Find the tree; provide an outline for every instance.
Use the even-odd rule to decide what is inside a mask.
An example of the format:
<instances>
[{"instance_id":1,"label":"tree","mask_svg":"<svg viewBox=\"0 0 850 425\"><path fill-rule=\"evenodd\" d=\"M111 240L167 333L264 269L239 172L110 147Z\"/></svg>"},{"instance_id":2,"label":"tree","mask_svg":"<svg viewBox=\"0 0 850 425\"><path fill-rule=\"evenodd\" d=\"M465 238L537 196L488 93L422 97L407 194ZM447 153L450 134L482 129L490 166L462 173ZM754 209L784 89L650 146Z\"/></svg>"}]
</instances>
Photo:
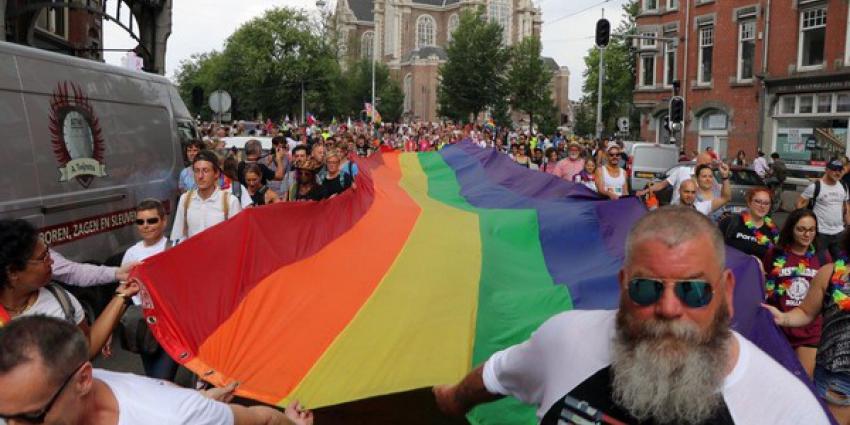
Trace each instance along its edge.
<instances>
[{"instance_id":1,"label":"tree","mask_svg":"<svg viewBox=\"0 0 850 425\"><path fill-rule=\"evenodd\" d=\"M286 114L296 116L300 114L302 84L307 94L308 110L317 115L327 117L338 113L340 102L336 83L342 75L331 44L324 38L305 12L287 8L273 8L240 26L226 41L223 51L197 55L182 63L175 76L185 100L193 86L202 86L206 94L218 89L225 89L239 100L239 109L233 118L252 118L254 112L277 119Z\"/></svg>"},{"instance_id":2,"label":"tree","mask_svg":"<svg viewBox=\"0 0 850 425\"><path fill-rule=\"evenodd\" d=\"M635 71L636 63L635 56L631 50L631 42L621 36L632 35L636 32L636 17L639 10L639 1L633 0L623 6L625 20L614 32L614 36L605 51L605 77L603 83L602 113L604 128L604 132L611 133L616 131L616 121L619 116L630 116L633 122L639 121L639 116L631 101L634 88L636 75ZM583 76L584 103L590 108L590 113L595 121L597 107L598 91L599 49L593 47L588 52L584 59L586 66ZM589 132L595 134L595 131Z\"/></svg>"},{"instance_id":3,"label":"tree","mask_svg":"<svg viewBox=\"0 0 850 425\"><path fill-rule=\"evenodd\" d=\"M202 88L206 97L215 90L219 87L218 73L220 73L220 69L224 66L221 53L216 51L205 53L198 53L194 54L188 59L181 62L179 67L175 74L175 78L181 97L193 115L201 115L204 120L211 120L213 113L206 102L206 98L202 106L198 109L192 102L192 91L194 87L198 87Z\"/></svg>"},{"instance_id":4,"label":"tree","mask_svg":"<svg viewBox=\"0 0 850 425\"><path fill-rule=\"evenodd\" d=\"M356 62L349 67L340 80L340 86L338 90L342 98L341 116L359 116L364 107L364 103L371 102L372 64L370 60L365 59ZM385 121L397 121L401 117L403 102L403 92L397 81L391 78L389 71L386 65L376 62L375 68L376 96L381 99L377 108Z\"/></svg>"},{"instance_id":5,"label":"tree","mask_svg":"<svg viewBox=\"0 0 850 425\"><path fill-rule=\"evenodd\" d=\"M440 68L439 73L441 80L438 95L439 111L440 115L459 121L474 120L480 112L494 106L505 97L505 65L508 60L508 51L501 45L502 29L498 23L485 21L483 7L476 10L466 10L461 13L458 27L453 34L453 38L447 48L447 60Z\"/></svg>"},{"instance_id":6,"label":"tree","mask_svg":"<svg viewBox=\"0 0 850 425\"><path fill-rule=\"evenodd\" d=\"M507 88L512 109L526 113L529 117L529 127L533 129L535 116L541 116L545 115L550 122L553 117L552 110L557 110L552 99L550 87L553 75L552 69L545 64L541 57L542 46L539 37L527 37L512 48L509 69L507 76Z\"/></svg>"}]
</instances>

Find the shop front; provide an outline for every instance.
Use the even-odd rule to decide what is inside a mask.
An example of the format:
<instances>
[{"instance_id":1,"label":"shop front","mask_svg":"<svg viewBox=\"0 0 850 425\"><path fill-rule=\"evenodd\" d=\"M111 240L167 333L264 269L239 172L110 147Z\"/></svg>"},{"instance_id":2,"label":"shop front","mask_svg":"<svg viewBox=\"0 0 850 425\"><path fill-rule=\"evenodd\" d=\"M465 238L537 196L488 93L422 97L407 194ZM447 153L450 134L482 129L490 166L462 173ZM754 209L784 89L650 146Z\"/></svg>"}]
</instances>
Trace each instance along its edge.
<instances>
[{"instance_id":1,"label":"shop front","mask_svg":"<svg viewBox=\"0 0 850 425\"><path fill-rule=\"evenodd\" d=\"M766 121L764 150L767 155L776 152L788 164L789 169L801 171L807 177L813 177L822 172L826 162L833 158L842 158L848 155L848 130L850 126L850 81L845 74L842 78L831 81L798 82L794 84L785 84L768 87L771 101Z\"/></svg>"}]
</instances>

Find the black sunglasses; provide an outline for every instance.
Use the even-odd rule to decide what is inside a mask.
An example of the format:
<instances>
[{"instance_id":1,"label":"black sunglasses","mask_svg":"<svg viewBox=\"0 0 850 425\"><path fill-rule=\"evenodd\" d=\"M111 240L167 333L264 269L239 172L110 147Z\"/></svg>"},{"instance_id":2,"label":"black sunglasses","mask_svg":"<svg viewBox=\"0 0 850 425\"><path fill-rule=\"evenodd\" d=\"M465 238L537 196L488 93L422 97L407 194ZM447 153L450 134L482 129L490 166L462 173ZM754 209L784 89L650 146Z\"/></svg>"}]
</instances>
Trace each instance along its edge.
<instances>
[{"instance_id":1,"label":"black sunglasses","mask_svg":"<svg viewBox=\"0 0 850 425\"><path fill-rule=\"evenodd\" d=\"M153 225L159 223L160 219L157 217L152 217L154 218L142 219L137 219L135 220L135 224L140 226L145 224L146 223L149 225Z\"/></svg>"},{"instance_id":2,"label":"black sunglasses","mask_svg":"<svg viewBox=\"0 0 850 425\"><path fill-rule=\"evenodd\" d=\"M87 362L84 362L76 368L74 370L65 380L46 405L45 407L36 412L23 413L11 415L0 414L0 418L7 422L14 421L21 421L34 424L40 424L44 422L45 418L60 395L72 379Z\"/></svg>"},{"instance_id":3,"label":"black sunglasses","mask_svg":"<svg viewBox=\"0 0 850 425\"><path fill-rule=\"evenodd\" d=\"M674 282L674 291L679 300L687 306L691 308L700 308L709 304L713 297L713 289L710 283L702 280L683 280ZM664 291L664 283L660 280L644 278L635 278L629 282L628 291L630 298L639 305L644 306L648 306L654 304L659 301Z\"/></svg>"}]
</instances>

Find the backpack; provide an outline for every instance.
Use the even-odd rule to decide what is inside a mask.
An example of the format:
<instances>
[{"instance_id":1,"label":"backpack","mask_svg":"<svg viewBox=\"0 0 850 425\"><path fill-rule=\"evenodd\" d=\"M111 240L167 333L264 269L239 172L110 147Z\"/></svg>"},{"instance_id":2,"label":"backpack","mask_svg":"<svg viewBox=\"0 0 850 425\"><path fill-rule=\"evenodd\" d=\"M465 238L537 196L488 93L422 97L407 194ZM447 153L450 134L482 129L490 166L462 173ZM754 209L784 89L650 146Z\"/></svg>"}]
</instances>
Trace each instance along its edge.
<instances>
[{"instance_id":1,"label":"backpack","mask_svg":"<svg viewBox=\"0 0 850 425\"><path fill-rule=\"evenodd\" d=\"M186 200L184 203L183 217L184 221L183 226L183 236L188 238L188 211L190 203L196 189L192 189L185 194ZM225 222L229 217L229 199L230 193L226 191L221 191L222 195L222 206ZM239 191L241 195L241 184ZM237 196L237 200L239 199Z\"/></svg>"},{"instance_id":2,"label":"backpack","mask_svg":"<svg viewBox=\"0 0 850 425\"><path fill-rule=\"evenodd\" d=\"M59 303L65 317L66 321L75 325L77 324L75 320L76 313L76 309L67 292L55 282L52 282L45 287L54 297Z\"/></svg>"},{"instance_id":3,"label":"backpack","mask_svg":"<svg viewBox=\"0 0 850 425\"><path fill-rule=\"evenodd\" d=\"M815 187L814 188L814 193L812 198L808 201L807 209L813 210L820 192L821 188L821 180L819 179L814 182ZM843 188L845 192L845 196L850 196L850 190L846 184L842 181L839 181Z\"/></svg>"}]
</instances>

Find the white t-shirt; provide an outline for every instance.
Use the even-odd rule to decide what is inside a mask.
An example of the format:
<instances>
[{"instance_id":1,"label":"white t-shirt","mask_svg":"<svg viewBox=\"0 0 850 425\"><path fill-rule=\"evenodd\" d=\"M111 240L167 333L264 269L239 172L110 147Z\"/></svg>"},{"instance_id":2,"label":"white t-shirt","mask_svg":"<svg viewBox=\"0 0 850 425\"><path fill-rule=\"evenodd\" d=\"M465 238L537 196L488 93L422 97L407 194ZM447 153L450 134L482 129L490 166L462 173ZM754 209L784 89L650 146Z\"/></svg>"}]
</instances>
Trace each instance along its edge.
<instances>
[{"instance_id":1,"label":"white t-shirt","mask_svg":"<svg viewBox=\"0 0 850 425\"><path fill-rule=\"evenodd\" d=\"M701 201L697 199L694 203L694 208L699 212L707 216L711 214L712 210L712 201L710 200Z\"/></svg>"},{"instance_id":2,"label":"white t-shirt","mask_svg":"<svg viewBox=\"0 0 850 425\"><path fill-rule=\"evenodd\" d=\"M768 162L766 158L762 156L756 158L753 162L753 167L755 171L759 177L764 178L768 173L770 169Z\"/></svg>"},{"instance_id":3,"label":"white t-shirt","mask_svg":"<svg viewBox=\"0 0 850 425\"><path fill-rule=\"evenodd\" d=\"M673 190L670 205L679 204L680 195L679 191L681 183L692 178L694 173L695 167L683 166L676 169L666 180L673 188Z\"/></svg>"},{"instance_id":4,"label":"white t-shirt","mask_svg":"<svg viewBox=\"0 0 850 425\"><path fill-rule=\"evenodd\" d=\"M65 320L66 317L61 305L54 295L47 289L43 287L38 290L37 299L32 306L23 312L20 316L29 316L40 315L57 318ZM85 313L80 303L74 296L63 289L60 290L65 291L74 307L74 314L75 322L78 326L85 318Z\"/></svg>"},{"instance_id":5,"label":"white t-shirt","mask_svg":"<svg viewBox=\"0 0 850 425\"><path fill-rule=\"evenodd\" d=\"M833 185L828 185L822 179L820 182L820 190L813 211L817 218L818 226L817 232L828 235L834 235L839 233L844 230L843 207L844 203L848 201L848 195L841 183L837 182ZM802 193L802 197L809 199L814 198L815 183L811 183Z\"/></svg>"},{"instance_id":6,"label":"white t-shirt","mask_svg":"<svg viewBox=\"0 0 850 425\"><path fill-rule=\"evenodd\" d=\"M119 409L118 425L182 425L186 424L199 425L230 425L234 423L233 413L229 405L206 398L196 391L175 386L167 382L126 373L119 373L94 368L93 377L102 381L108 386L117 400Z\"/></svg>"},{"instance_id":7,"label":"white t-shirt","mask_svg":"<svg viewBox=\"0 0 850 425\"><path fill-rule=\"evenodd\" d=\"M123 266L132 262L139 262L144 260L165 250L168 239L163 236L160 241L151 246L145 246L144 241L140 241L128 249L123 256L121 264ZM141 305L141 299L139 295L136 295L131 298L136 305Z\"/></svg>"},{"instance_id":8,"label":"white t-shirt","mask_svg":"<svg viewBox=\"0 0 850 425\"><path fill-rule=\"evenodd\" d=\"M538 406L537 414L540 419L566 395L570 394L588 380L610 366L612 343L615 333L615 311L571 311L554 316L534 332L529 340L496 353L485 363L483 375L485 386L490 393L514 396L524 402ZM805 424L809 425L830 424L824 411L813 394L803 383L757 347L737 333L733 333L740 346L737 362L732 372L726 377L722 390L723 400L734 424ZM598 388L609 396L605 388Z\"/></svg>"},{"instance_id":9,"label":"white t-shirt","mask_svg":"<svg viewBox=\"0 0 850 425\"><path fill-rule=\"evenodd\" d=\"M211 196L204 200L200 198L197 191L191 191L184 194L180 197L174 217L174 222L170 239L176 242L184 240L197 234L225 220L222 197L227 195L228 207L228 218L232 218L242 210L238 200L228 192L216 188ZM188 215L188 234L184 236L184 215ZM193 195L186 214L185 203L189 194Z\"/></svg>"}]
</instances>

